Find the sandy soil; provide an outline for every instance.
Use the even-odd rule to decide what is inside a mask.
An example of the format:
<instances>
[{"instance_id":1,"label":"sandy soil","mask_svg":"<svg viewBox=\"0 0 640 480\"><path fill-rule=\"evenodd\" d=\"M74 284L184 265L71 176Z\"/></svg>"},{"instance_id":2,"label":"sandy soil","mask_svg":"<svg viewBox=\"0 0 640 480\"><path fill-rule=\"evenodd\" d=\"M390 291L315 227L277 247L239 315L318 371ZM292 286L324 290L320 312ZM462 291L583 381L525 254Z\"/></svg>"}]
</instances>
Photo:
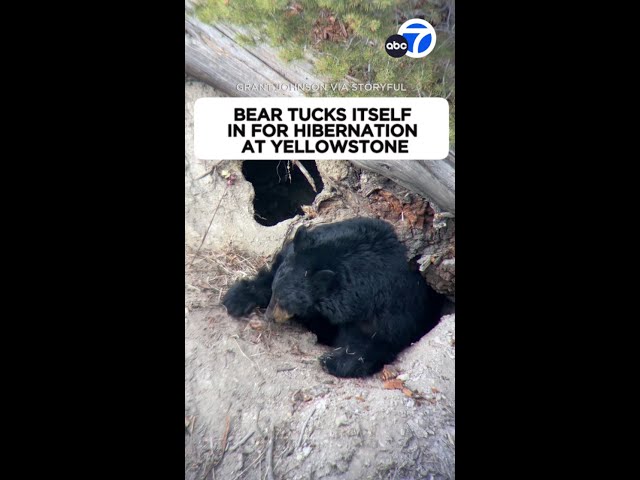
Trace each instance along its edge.
<instances>
[{"instance_id":1,"label":"sandy soil","mask_svg":"<svg viewBox=\"0 0 640 480\"><path fill-rule=\"evenodd\" d=\"M338 379L322 371L316 358L330 347L316 344L314 335L294 325L276 325L263 322L259 312L240 320L229 317L221 305L204 308L185 309L185 479L215 478L230 479L269 479L269 469L277 479L455 479L454 456L455 433L454 411L455 317L447 315L436 328L404 352L393 365L408 391L386 389L380 375L364 379ZM270 443L273 463L268 467ZM411 393L424 399L409 398ZM188 303L194 296L187 295Z\"/></svg>"}]
</instances>

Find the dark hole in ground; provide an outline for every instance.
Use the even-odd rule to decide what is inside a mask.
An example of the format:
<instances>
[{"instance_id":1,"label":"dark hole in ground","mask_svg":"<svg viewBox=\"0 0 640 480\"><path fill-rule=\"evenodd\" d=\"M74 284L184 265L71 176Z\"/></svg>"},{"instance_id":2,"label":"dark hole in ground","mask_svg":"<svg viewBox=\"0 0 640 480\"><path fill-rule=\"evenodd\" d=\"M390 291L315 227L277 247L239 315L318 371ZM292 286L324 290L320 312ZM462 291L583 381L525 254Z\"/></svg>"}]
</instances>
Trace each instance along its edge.
<instances>
[{"instance_id":1,"label":"dark hole in ground","mask_svg":"<svg viewBox=\"0 0 640 480\"><path fill-rule=\"evenodd\" d=\"M252 183L255 193L254 204L255 220L262 225L272 226L284 220L303 213L301 206L311 204L317 194L297 166L286 160L279 161L275 160L247 160L242 163L242 172L246 180ZM324 186L314 160L306 160L301 162L313 179L318 193L322 190Z\"/></svg>"}]
</instances>

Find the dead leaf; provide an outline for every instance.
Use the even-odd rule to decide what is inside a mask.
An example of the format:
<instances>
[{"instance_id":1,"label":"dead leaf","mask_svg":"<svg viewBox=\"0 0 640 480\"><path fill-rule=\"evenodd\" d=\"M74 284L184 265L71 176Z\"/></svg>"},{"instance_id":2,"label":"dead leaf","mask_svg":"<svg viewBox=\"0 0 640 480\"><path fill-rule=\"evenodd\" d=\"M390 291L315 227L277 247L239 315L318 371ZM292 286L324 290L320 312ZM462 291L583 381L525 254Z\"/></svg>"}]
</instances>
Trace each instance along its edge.
<instances>
[{"instance_id":1,"label":"dead leaf","mask_svg":"<svg viewBox=\"0 0 640 480\"><path fill-rule=\"evenodd\" d=\"M349 36L349 32L342 23L335 16L330 14L328 10L322 10L320 13L320 17L316 20L312 29L312 32L315 42L318 43L323 40L339 42L345 42Z\"/></svg>"},{"instance_id":2,"label":"dead leaf","mask_svg":"<svg viewBox=\"0 0 640 480\"><path fill-rule=\"evenodd\" d=\"M397 377L398 376L398 372L392 367L388 365L385 365L382 372L381 373L381 377L383 381L391 380L392 379Z\"/></svg>"},{"instance_id":3,"label":"dead leaf","mask_svg":"<svg viewBox=\"0 0 640 480\"><path fill-rule=\"evenodd\" d=\"M403 387L402 390L403 394L407 396L408 397L413 398L413 392L409 389L405 387Z\"/></svg>"},{"instance_id":4,"label":"dead leaf","mask_svg":"<svg viewBox=\"0 0 640 480\"><path fill-rule=\"evenodd\" d=\"M359 395L357 396L353 397L358 401L365 402L365 398Z\"/></svg>"},{"instance_id":5,"label":"dead leaf","mask_svg":"<svg viewBox=\"0 0 640 480\"><path fill-rule=\"evenodd\" d=\"M404 385L402 381L397 379L391 379L393 380L388 380L383 383L383 388L386 389L403 389Z\"/></svg>"}]
</instances>

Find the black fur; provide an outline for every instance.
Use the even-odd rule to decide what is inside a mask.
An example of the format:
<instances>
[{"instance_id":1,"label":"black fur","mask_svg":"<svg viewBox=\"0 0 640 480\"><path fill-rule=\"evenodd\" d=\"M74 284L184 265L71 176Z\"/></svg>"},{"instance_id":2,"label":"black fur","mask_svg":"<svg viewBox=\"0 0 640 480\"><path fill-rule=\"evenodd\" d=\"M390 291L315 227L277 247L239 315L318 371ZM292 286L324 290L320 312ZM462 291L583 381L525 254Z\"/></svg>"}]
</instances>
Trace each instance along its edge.
<instances>
[{"instance_id":1,"label":"black fur","mask_svg":"<svg viewBox=\"0 0 640 480\"><path fill-rule=\"evenodd\" d=\"M393 361L398 353L435 326L439 320L444 298L431 289L420 274L409 269L403 245L399 242L391 225L384 221L366 218L356 218L344 221L316 227L310 230L300 226L292 242L285 245L269 269L263 269L253 280L243 280L234 285L224 297L223 302L230 314L236 316L246 315L256 307L267 307L267 315L272 316L276 308L294 315L293 319L317 334L318 341L335 348L320 358L323 367L330 373L342 377L363 377L379 371L385 363Z\"/></svg>"}]
</instances>

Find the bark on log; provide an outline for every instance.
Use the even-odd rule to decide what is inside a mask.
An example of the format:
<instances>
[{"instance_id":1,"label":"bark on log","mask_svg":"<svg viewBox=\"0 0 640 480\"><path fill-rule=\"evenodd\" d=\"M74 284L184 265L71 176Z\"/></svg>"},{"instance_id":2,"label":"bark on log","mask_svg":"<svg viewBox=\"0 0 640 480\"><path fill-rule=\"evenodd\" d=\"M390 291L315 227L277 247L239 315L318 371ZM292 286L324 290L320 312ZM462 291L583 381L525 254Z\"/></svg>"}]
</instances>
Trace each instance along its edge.
<instances>
[{"instance_id":1,"label":"bark on log","mask_svg":"<svg viewBox=\"0 0 640 480\"><path fill-rule=\"evenodd\" d=\"M329 223L357 216L380 218L387 221L393 225L400 240L406 247L408 260L416 260L420 270L429 284L439 292L455 298L455 218L451 215L444 215L439 205L434 205L428 197L425 201L422 194L414 193L391 178L386 171L381 174L374 172L364 172L355 162L339 161L317 161L317 167L324 183L324 189L318 194L311 208L300 221L304 223ZM415 161L391 162L389 164L415 163Z\"/></svg>"},{"instance_id":2,"label":"bark on log","mask_svg":"<svg viewBox=\"0 0 640 480\"><path fill-rule=\"evenodd\" d=\"M393 161L371 160L363 161L353 160L350 162L361 168L372 171L389 178L402 186L431 200L443 210L455 214L455 154L451 152L445 160L429 161L424 160L404 161Z\"/></svg>"},{"instance_id":3,"label":"bark on log","mask_svg":"<svg viewBox=\"0 0 640 480\"><path fill-rule=\"evenodd\" d=\"M277 57L277 53L269 46L241 46L234 39L237 34L251 34L238 27L220 24L213 26L205 24L190 15L185 20L185 71L188 75L212 86L230 96L268 97L275 96L293 97L305 95L297 90L284 90L274 89L258 91L239 91L236 87L240 84L258 84L275 86L285 84L319 84L325 82L311 73L312 68L310 63L302 61L285 63Z\"/></svg>"}]
</instances>

